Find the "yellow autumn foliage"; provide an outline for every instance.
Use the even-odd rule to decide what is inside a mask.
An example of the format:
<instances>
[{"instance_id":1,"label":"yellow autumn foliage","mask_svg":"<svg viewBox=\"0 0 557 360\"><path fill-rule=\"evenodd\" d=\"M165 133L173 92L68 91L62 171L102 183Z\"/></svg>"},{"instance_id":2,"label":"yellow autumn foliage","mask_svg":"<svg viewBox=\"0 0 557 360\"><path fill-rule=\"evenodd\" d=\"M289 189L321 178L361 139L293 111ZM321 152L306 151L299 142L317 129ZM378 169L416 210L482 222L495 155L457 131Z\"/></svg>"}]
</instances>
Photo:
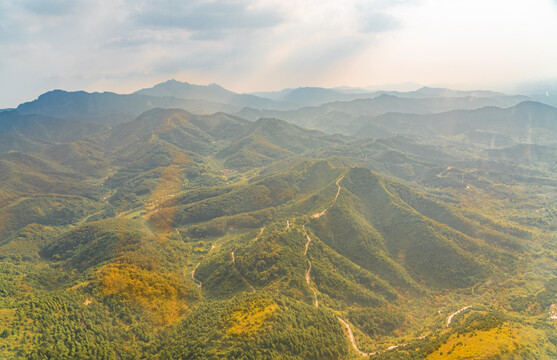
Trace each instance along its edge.
<instances>
[{"instance_id":1,"label":"yellow autumn foliage","mask_svg":"<svg viewBox=\"0 0 557 360\"><path fill-rule=\"evenodd\" d=\"M428 360L472 359L484 360L493 359L513 359L513 353L523 344L534 344L542 342L543 332L515 323L505 323L500 327L494 328L487 331L479 331L472 333L459 336L455 334L436 351L427 357Z\"/></svg>"},{"instance_id":2,"label":"yellow autumn foliage","mask_svg":"<svg viewBox=\"0 0 557 360\"><path fill-rule=\"evenodd\" d=\"M122 301L134 307L149 317L155 324L164 325L175 323L184 315L188 308L186 302L187 291L176 277L171 274L166 274L148 270L129 264L112 264L104 267L99 270L100 276L100 289L101 295L106 296L116 295Z\"/></svg>"},{"instance_id":3,"label":"yellow autumn foliage","mask_svg":"<svg viewBox=\"0 0 557 360\"><path fill-rule=\"evenodd\" d=\"M180 153L177 154L172 163L162 170L156 189L152 193L145 206L146 210L152 209L162 202L171 198L182 189L182 169L186 166L189 161L189 159L187 155ZM171 231L172 218L174 217L175 211L170 214L170 220L166 222L157 222L151 221L151 223L158 231ZM146 218L150 218L150 215L156 212L156 211L148 214Z\"/></svg>"},{"instance_id":4,"label":"yellow autumn foliage","mask_svg":"<svg viewBox=\"0 0 557 360\"><path fill-rule=\"evenodd\" d=\"M278 308L278 305L269 299L262 299L254 303L249 303L233 312L230 316L229 327L226 333L233 335L243 335L252 333L263 327L265 323L269 320Z\"/></svg>"}]
</instances>

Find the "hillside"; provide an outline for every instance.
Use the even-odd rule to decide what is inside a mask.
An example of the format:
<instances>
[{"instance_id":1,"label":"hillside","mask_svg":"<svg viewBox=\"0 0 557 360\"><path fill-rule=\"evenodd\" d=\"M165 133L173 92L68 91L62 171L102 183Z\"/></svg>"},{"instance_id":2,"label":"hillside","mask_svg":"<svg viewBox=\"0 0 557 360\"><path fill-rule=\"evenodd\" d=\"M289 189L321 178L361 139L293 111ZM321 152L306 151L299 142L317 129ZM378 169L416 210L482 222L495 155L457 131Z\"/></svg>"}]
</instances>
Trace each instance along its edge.
<instances>
[{"instance_id":1,"label":"hillside","mask_svg":"<svg viewBox=\"0 0 557 360\"><path fill-rule=\"evenodd\" d=\"M280 104L276 104L272 101L265 98L247 94L238 94L222 87L216 84L202 85L191 84L174 80L170 80L156 85L151 88L147 88L136 91L134 94L147 95L161 97L169 97L192 100L200 100L229 105L235 107L275 108L280 107Z\"/></svg>"},{"instance_id":2,"label":"hillside","mask_svg":"<svg viewBox=\"0 0 557 360\"><path fill-rule=\"evenodd\" d=\"M51 94L22 108L63 115L64 119L15 111L0 112L0 187L0 353L2 358L211 359L422 359L480 357L517 359L552 358L557 354L555 321L546 315L555 308L556 277L557 181L555 174L555 108L530 101L504 108L490 106L469 110L453 110L459 104L473 107L504 95L488 92L464 92L424 88L400 97L387 95L302 109L296 114L307 124L329 119L329 129L338 128L356 136L332 135L271 117L245 119L225 112L202 114L178 107L144 108L143 97L166 99L164 91L237 97L218 87L169 82L151 89L159 95L130 95L74 93ZM134 110L107 126L105 118L129 106ZM316 108L326 112L323 118L311 117ZM315 90L316 99L331 93ZM400 110L379 115L392 107Z\"/></svg>"},{"instance_id":3,"label":"hillside","mask_svg":"<svg viewBox=\"0 0 557 360\"><path fill-rule=\"evenodd\" d=\"M54 90L41 95L36 100L19 105L16 110L23 114L31 114L98 123L108 124L112 125L129 121L145 111L155 108L180 108L203 114L209 114L221 111L233 112L235 108L228 105L197 99L190 100L173 97L160 97L136 94L124 95L106 92L102 93L88 93L83 91L71 92L60 90Z\"/></svg>"},{"instance_id":4,"label":"hillside","mask_svg":"<svg viewBox=\"0 0 557 360\"><path fill-rule=\"evenodd\" d=\"M285 103L293 107L319 106L330 102L347 101L352 101L358 99L368 99L375 98L381 95L389 95L401 98L456 98L460 97L477 98L489 98L493 105L501 105L530 100L528 96L510 96L495 92L482 90L470 91L455 90L442 88L422 87L413 91L398 91L383 89L371 91L363 89L353 88L337 88L302 87L293 89L286 89L274 92L265 92L253 93L256 95Z\"/></svg>"},{"instance_id":5,"label":"hillside","mask_svg":"<svg viewBox=\"0 0 557 360\"><path fill-rule=\"evenodd\" d=\"M489 149L486 150L487 154L491 159L495 159L524 164L534 167L540 167L545 168L550 171L555 171L557 163L557 148L533 144L520 144L507 148Z\"/></svg>"},{"instance_id":6,"label":"hillside","mask_svg":"<svg viewBox=\"0 0 557 360\"><path fill-rule=\"evenodd\" d=\"M272 117L282 119L307 128L324 130L330 133L338 132L345 133L358 130L362 123L359 119L362 116L378 116L393 112L409 114L431 114L460 109L475 109L487 106L512 106L524 101L524 97L499 96L483 97L466 96L462 97L414 97L403 94L392 95L388 93L379 93L369 98L361 97L348 101L335 101L316 106L303 107L295 110L262 110L246 108L235 114L241 117L253 120L262 117Z\"/></svg>"},{"instance_id":7,"label":"hillside","mask_svg":"<svg viewBox=\"0 0 557 360\"><path fill-rule=\"evenodd\" d=\"M25 115L15 111L5 111L0 114L0 152L16 151L33 152L42 150L49 146L77 140L87 136L105 131L109 128L104 125L49 117L36 115Z\"/></svg>"},{"instance_id":8,"label":"hillside","mask_svg":"<svg viewBox=\"0 0 557 360\"><path fill-rule=\"evenodd\" d=\"M508 108L488 107L472 110L455 110L438 114L426 115L394 113L385 114L368 120L369 125L365 125L354 134L364 137L374 133L378 126L392 133L427 137L432 135L454 137L460 136L473 143L486 144L494 143L495 146L508 145L514 142L526 142L551 145L555 143L554 136L557 129L557 109L545 104L527 101ZM502 139L507 140L501 144Z\"/></svg>"}]
</instances>

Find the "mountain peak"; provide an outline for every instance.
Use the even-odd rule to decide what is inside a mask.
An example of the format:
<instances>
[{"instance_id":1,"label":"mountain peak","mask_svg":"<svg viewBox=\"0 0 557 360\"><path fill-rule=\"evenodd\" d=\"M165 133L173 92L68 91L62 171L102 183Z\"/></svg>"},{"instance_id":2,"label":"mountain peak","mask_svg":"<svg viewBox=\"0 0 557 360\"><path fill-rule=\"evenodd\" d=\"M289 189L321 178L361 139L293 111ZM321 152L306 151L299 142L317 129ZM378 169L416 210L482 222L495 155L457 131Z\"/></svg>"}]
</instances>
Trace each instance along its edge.
<instances>
[{"instance_id":1,"label":"mountain peak","mask_svg":"<svg viewBox=\"0 0 557 360\"><path fill-rule=\"evenodd\" d=\"M183 82L175 79L170 79L162 83L158 84L159 85L165 84L172 85L177 85L181 84L186 85L191 85L191 84L187 82Z\"/></svg>"},{"instance_id":2,"label":"mountain peak","mask_svg":"<svg viewBox=\"0 0 557 360\"><path fill-rule=\"evenodd\" d=\"M422 87L415 91L417 93L434 95L445 94L443 93L451 92L451 90L444 88L440 88L425 86Z\"/></svg>"},{"instance_id":3,"label":"mountain peak","mask_svg":"<svg viewBox=\"0 0 557 360\"><path fill-rule=\"evenodd\" d=\"M553 106L535 101L530 100L526 100L521 102L510 108L515 111L532 114L528 116L535 116L533 115L542 116L546 116L541 114L546 114L551 117L557 119L557 108L553 107Z\"/></svg>"},{"instance_id":4,"label":"mountain peak","mask_svg":"<svg viewBox=\"0 0 557 360\"><path fill-rule=\"evenodd\" d=\"M526 100L521 102L516 105L515 104L515 108L535 108L533 107L540 108L554 108L549 105L545 104L530 100Z\"/></svg>"},{"instance_id":5,"label":"mountain peak","mask_svg":"<svg viewBox=\"0 0 557 360\"><path fill-rule=\"evenodd\" d=\"M374 98L375 99L397 99L400 97L398 97L390 94L384 93Z\"/></svg>"},{"instance_id":6,"label":"mountain peak","mask_svg":"<svg viewBox=\"0 0 557 360\"><path fill-rule=\"evenodd\" d=\"M207 85L198 85L171 79L152 87L139 90L133 94L147 95L161 97L171 97L180 99L209 101L221 104L225 104L240 108L247 106L261 108L265 106L272 106L273 102L271 100L251 95L239 94L229 90L215 83Z\"/></svg>"}]
</instances>

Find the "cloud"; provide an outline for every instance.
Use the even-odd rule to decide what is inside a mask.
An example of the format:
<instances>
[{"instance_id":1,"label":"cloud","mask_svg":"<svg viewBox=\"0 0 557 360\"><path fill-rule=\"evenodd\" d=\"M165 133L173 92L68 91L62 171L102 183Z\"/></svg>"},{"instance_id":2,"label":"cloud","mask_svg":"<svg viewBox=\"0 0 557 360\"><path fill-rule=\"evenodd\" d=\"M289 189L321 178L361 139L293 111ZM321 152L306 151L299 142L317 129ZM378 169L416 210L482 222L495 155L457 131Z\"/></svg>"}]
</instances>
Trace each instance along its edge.
<instances>
[{"instance_id":1,"label":"cloud","mask_svg":"<svg viewBox=\"0 0 557 360\"><path fill-rule=\"evenodd\" d=\"M384 13L376 12L372 12L361 16L361 26L359 30L363 33L379 33L388 31L395 30L401 27L400 22L394 17Z\"/></svg>"},{"instance_id":2,"label":"cloud","mask_svg":"<svg viewBox=\"0 0 557 360\"><path fill-rule=\"evenodd\" d=\"M147 29L136 29L138 30L133 30L121 36L117 36L107 40L104 44L106 47L117 48L126 48L154 44L163 45L169 45L174 43L187 41L189 36L181 31L165 30L167 31L159 31Z\"/></svg>"},{"instance_id":3,"label":"cloud","mask_svg":"<svg viewBox=\"0 0 557 360\"><path fill-rule=\"evenodd\" d=\"M181 28L196 32L211 32L238 29L253 29L273 27L283 22L285 18L273 8L261 6L253 6L247 1L239 1L221 0L206 2L197 0L191 1L177 1L171 0L157 1L149 0L132 16L140 26L162 29L167 28Z\"/></svg>"},{"instance_id":4,"label":"cloud","mask_svg":"<svg viewBox=\"0 0 557 360\"><path fill-rule=\"evenodd\" d=\"M68 0L24 0L19 3L28 11L40 15L54 16L58 16L65 15L70 13L77 8L78 1Z\"/></svg>"},{"instance_id":5,"label":"cloud","mask_svg":"<svg viewBox=\"0 0 557 360\"><path fill-rule=\"evenodd\" d=\"M480 0L461 1L453 0L128 0L0 0L0 107L13 106L51 88L120 91L149 86L154 82L173 78L198 83L217 82L236 90L266 89L302 85L368 85L362 82L414 81L423 83L437 73L437 82L454 78L471 76L473 72L442 71L444 63L469 69L472 62L497 65L481 67L480 77L506 65L513 76L527 68L542 74L555 74L556 51L550 40L557 26L554 20L557 8L554 0L537 0L531 3L496 1L490 7Z\"/></svg>"},{"instance_id":6,"label":"cloud","mask_svg":"<svg viewBox=\"0 0 557 360\"><path fill-rule=\"evenodd\" d=\"M0 45L10 56L0 60L0 73L33 87L43 89L51 86L89 89L100 82L121 82L144 79L186 76L226 83L240 82L244 79L273 76L279 72L298 78L323 71L360 51L374 41L372 34L394 29L398 23L387 13L394 2L377 0L371 6L368 0L348 0L341 2L334 0L186 0L0 0ZM0 88L0 95L9 103L15 98L28 100L23 85L16 93L5 87ZM117 90L117 87L94 90Z\"/></svg>"},{"instance_id":7,"label":"cloud","mask_svg":"<svg viewBox=\"0 0 557 360\"><path fill-rule=\"evenodd\" d=\"M402 28L403 26L402 22L398 20L394 14L397 7L415 5L421 1L419 0L377 0L373 1L366 1L358 3L355 6L356 14L353 16L358 20L360 25L358 29L361 33L368 34L381 33L396 30Z\"/></svg>"}]
</instances>

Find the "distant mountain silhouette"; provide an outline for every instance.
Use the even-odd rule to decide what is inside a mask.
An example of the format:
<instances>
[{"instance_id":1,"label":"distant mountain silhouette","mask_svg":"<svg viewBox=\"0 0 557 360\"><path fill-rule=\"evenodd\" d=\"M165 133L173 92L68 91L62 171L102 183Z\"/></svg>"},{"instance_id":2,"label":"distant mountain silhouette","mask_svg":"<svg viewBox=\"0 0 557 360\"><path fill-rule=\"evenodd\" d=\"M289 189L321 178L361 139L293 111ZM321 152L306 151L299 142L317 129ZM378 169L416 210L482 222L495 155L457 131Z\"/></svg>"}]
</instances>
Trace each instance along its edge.
<instances>
[{"instance_id":1,"label":"distant mountain silhouette","mask_svg":"<svg viewBox=\"0 0 557 360\"><path fill-rule=\"evenodd\" d=\"M474 109L489 106L497 106L506 107L515 105L524 100L524 97L507 96L477 97L470 96L464 97L432 97L428 98L420 97L415 98L395 96L385 93L372 98L361 98L349 101L336 101L313 107L305 107L295 110L284 111L272 110L261 110L250 108L245 108L236 115L249 119L255 120L261 117L268 117L279 118L307 128L317 129L331 133L334 132L349 133L360 127L358 118L362 116L377 116L392 112L414 114L433 114L458 109Z\"/></svg>"},{"instance_id":2,"label":"distant mountain silhouette","mask_svg":"<svg viewBox=\"0 0 557 360\"><path fill-rule=\"evenodd\" d=\"M396 113L389 113L373 118L369 118L366 125L362 126L355 134L363 137L375 133L378 126L391 132L399 134L429 136L434 134L445 136L456 136L462 134L469 136L483 132L487 137L494 136L499 137L503 136L514 137L516 141L527 142L538 141L545 145L557 142L551 134L557 134L557 109L548 105L530 101L526 101L509 108L487 107L471 110L456 110L435 114L427 115ZM474 142L484 142L479 139L469 138Z\"/></svg>"},{"instance_id":3,"label":"distant mountain silhouette","mask_svg":"<svg viewBox=\"0 0 557 360\"><path fill-rule=\"evenodd\" d=\"M233 111L233 107L204 100L191 100L168 97L160 97L136 94L124 95L109 92L99 93L90 93L82 91L70 92L59 90L54 90L41 95L38 99L20 105L16 108L20 113L29 114L35 114L63 118L69 118L111 124L119 123L131 120L145 111L154 108L183 108L193 112L205 114L221 111Z\"/></svg>"},{"instance_id":4,"label":"distant mountain silhouette","mask_svg":"<svg viewBox=\"0 0 557 360\"><path fill-rule=\"evenodd\" d=\"M175 80L169 80L149 88L145 88L135 92L134 94L148 95L162 97L172 97L191 100L202 100L230 105L237 107L274 108L280 107L271 100L253 95L243 94L238 94L224 88L217 84L201 85L192 84Z\"/></svg>"}]
</instances>

